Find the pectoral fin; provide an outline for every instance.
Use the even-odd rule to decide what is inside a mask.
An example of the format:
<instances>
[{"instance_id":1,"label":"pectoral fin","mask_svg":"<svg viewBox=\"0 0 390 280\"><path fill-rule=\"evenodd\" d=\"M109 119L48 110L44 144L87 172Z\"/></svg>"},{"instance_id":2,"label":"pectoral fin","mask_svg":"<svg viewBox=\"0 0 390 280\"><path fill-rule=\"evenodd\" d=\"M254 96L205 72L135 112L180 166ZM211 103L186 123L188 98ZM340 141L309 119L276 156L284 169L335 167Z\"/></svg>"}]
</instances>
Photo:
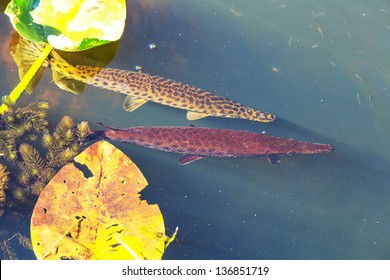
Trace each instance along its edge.
<instances>
[{"instance_id":1,"label":"pectoral fin","mask_svg":"<svg viewBox=\"0 0 390 280\"><path fill-rule=\"evenodd\" d=\"M195 120L203 118L209 116L209 115L205 113L201 113L190 111L188 111L186 116L188 120Z\"/></svg>"},{"instance_id":2,"label":"pectoral fin","mask_svg":"<svg viewBox=\"0 0 390 280\"><path fill-rule=\"evenodd\" d=\"M26 92L29 94L31 94L36 87L40 80L44 70L46 69L44 67L40 67L40 68L28 85L26 88ZM25 73L22 74L21 71L23 70L19 69L19 75L21 80L23 75L24 76Z\"/></svg>"},{"instance_id":3,"label":"pectoral fin","mask_svg":"<svg viewBox=\"0 0 390 280\"><path fill-rule=\"evenodd\" d=\"M139 107L143 105L143 104L147 102L147 101L148 100L144 99L134 96L127 96L125 100L124 99L123 107L125 111L131 112L135 110Z\"/></svg>"},{"instance_id":4,"label":"pectoral fin","mask_svg":"<svg viewBox=\"0 0 390 280\"><path fill-rule=\"evenodd\" d=\"M52 77L55 84L60 88L66 91L68 91L74 94L80 94L85 90L86 86L86 84L82 82L68 77L60 72L59 72L54 69L52 69Z\"/></svg>"},{"instance_id":5,"label":"pectoral fin","mask_svg":"<svg viewBox=\"0 0 390 280\"><path fill-rule=\"evenodd\" d=\"M276 155L270 155L266 157L268 158L268 159L271 164L276 164L280 162L281 161L279 157Z\"/></svg>"},{"instance_id":6,"label":"pectoral fin","mask_svg":"<svg viewBox=\"0 0 390 280\"><path fill-rule=\"evenodd\" d=\"M201 159L203 158L201 156L191 155L186 155L188 154L184 155L179 158L179 162L181 165L185 165Z\"/></svg>"}]
</instances>

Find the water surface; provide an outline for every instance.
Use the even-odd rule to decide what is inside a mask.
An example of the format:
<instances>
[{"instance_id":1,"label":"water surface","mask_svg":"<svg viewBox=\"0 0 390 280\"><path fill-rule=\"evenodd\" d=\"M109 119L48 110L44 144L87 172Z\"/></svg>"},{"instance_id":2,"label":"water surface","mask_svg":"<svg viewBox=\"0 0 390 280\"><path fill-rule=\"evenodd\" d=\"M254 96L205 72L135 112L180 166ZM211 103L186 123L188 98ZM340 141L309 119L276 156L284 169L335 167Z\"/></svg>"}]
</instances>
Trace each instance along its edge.
<instances>
[{"instance_id":1,"label":"water surface","mask_svg":"<svg viewBox=\"0 0 390 280\"><path fill-rule=\"evenodd\" d=\"M188 83L259 109L274 113L279 119L269 124L218 118L208 118L191 122L186 120L184 111L149 103L131 113L122 110L123 95L91 87L79 96L62 91L52 84L49 70L33 94L23 96L19 104L24 105L34 100L47 100L51 103L50 120L54 124L66 113L77 121L86 120L94 125L98 121L117 127L144 125L174 125L239 129L308 141L329 143L335 146L335 152L327 154L285 157L280 164L272 165L264 158L244 159L205 159L186 166L177 165L178 156L131 145L114 143L137 164L149 182L149 187L142 192L142 198L159 205L164 216L168 234L179 226L177 241L171 244L163 256L167 259L390 259L390 182L388 145L390 138L390 60L388 52L390 34L389 5L384 1L314 1L276 1L189 0L128 1L128 19L126 29L115 56L108 67L133 70L139 64L149 73ZM18 83L17 70L9 54L8 43L12 28L6 15L0 14L1 41L0 86L4 95ZM1 230L29 232L28 208L20 216L6 215L0 218ZM34 258L33 254L20 249L19 258ZM150 43L157 44L155 49L148 48Z\"/></svg>"}]
</instances>

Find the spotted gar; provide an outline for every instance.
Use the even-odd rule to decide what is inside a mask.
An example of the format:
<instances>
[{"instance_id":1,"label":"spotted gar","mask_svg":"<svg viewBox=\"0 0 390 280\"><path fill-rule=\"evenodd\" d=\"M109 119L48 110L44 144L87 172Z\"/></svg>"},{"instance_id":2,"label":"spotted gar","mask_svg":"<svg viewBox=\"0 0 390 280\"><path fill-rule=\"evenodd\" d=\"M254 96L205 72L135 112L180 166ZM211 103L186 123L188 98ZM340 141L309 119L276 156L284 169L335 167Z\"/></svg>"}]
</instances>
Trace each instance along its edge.
<instances>
[{"instance_id":1,"label":"spotted gar","mask_svg":"<svg viewBox=\"0 0 390 280\"><path fill-rule=\"evenodd\" d=\"M226 98L184 83L144 73L115 69L77 65L73 65L64 60L57 52L53 51L48 61L44 66L50 65L52 69L68 78L76 80L87 84L121 93L128 95L124 103L125 110L132 111L149 101L181 109L187 110L187 119L194 120L209 116L246 119L261 122L272 122L276 117L272 114L253 109ZM26 53L25 57L37 56L42 47L36 43L32 43L22 39L19 49Z\"/></svg>"},{"instance_id":2,"label":"spotted gar","mask_svg":"<svg viewBox=\"0 0 390 280\"><path fill-rule=\"evenodd\" d=\"M272 164L280 161L278 157L282 155L305 154L312 154L332 151L334 149L333 145L298 141L297 140L265 135L247 131L190 127L133 127L121 129L109 127L105 126L106 130L93 131L92 137L96 137L119 141L132 143L149 148L163 151L183 154L178 163L187 164L205 157L226 157L237 158L266 156Z\"/></svg>"},{"instance_id":3,"label":"spotted gar","mask_svg":"<svg viewBox=\"0 0 390 280\"><path fill-rule=\"evenodd\" d=\"M192 120L210 116L245 119L262 122L272 122L276 117L272 114L256 110L248 107L224 97L216 95L193 86L172 80L140 72L76 65L72 65L52 56L50 60L51 67L66 76L85 83L99 87L128 95L124 103L125 110L132 111L149 101L181 109L188 110L187 119Z\"/></svg>"}]
</instances>

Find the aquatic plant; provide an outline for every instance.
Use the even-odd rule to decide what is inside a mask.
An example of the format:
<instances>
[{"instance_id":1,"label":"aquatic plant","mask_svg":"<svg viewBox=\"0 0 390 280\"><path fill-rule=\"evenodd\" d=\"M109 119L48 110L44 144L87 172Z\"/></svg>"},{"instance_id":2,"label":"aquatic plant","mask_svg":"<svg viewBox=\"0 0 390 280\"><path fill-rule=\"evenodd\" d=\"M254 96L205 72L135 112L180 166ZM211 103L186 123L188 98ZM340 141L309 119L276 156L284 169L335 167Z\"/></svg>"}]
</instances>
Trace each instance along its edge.
<instances>
[{"instance_id":1,"label":"aquatic plant","mask_svg":"<svg viewBox=\"0 0 390 280\"><path fill-rule=\"evenodd\" d=\"M24 236L19 232L17 232L10 237L1 241L0 246L0 248L3 254L4 258L4 259L13 260L17 259L17 255L11 243L15 237L18 241L19 245L26 249L31 250L32 250L32 247L30 239Z\"/></svg>"},{"instance_id":2,"label":"aquatic plant","mask_svg":"<svg viewBox=\"0 0 390 280\"><path fill-rule=\"evenodd\" d=\"M4 165L0 164L0 216L4 213L3 209L5 202L5 190L7 187L7 185L9 178L8 176L9 174Z\"/></svg>"},{"instance_id":3,"label":"aquatic plant","mask_svg":"<svg viewBox=\"0 0 390 280\"><path fill-rule=\"evenodd\" d=\"M89 126L87 122L75 123L72 118L68 116L64 116L57 125L53 131L48 124L46 111L49 107L48 102L35 102L22 108L16 108L12 103L5 101L9 109L0 116L0 160L4 160L6 165L10 167L9 170L18 170L9 174L10 173L0 168L0 183L5 182L9 182L9 187L12 198L20 202L25 203L33 202L56 172L67 162L71 160L79 153L86 142L90 132ZM0 190L0 210L3 210L6 205L4 186Z\"/></svg>"},{"instance_id":4,"label":"aquatic plant","mask_svg":"<svg viewBox=\"0 0 390 280\"><path fill-rule=\"evenodd\" d=\"M4 101L8 108L0 117L0 163L0 198L0 217L5 209L18 206L22 203L32 205L47 184L60 168L67 162L72 160L81 150L87 142L90 130L87 122L75 123L71 117L65 115L53 130L51 129L47 119L47 111L50 105L46 102L35 102L23 107L18 108L6 97ZM31 240L16 232L13 236L0 242L0 248L5 259L16 259L17 255L11 243L12 239L17 238L21 247L31 249Z\"/></svg>"},{"instance_id":5,"label":"aquatic plant","mask_svg":"<svg viewBox=\"0 0 390 280\"><path fill-rule=\"evenodd\" d=\"M89 126L87 122L82 122L76 125L71 117L65 115L60 121L57 126L55 130L52 134L47 133L43 135L42 139L42 143L48 150L46 157L49 167L59 167L63 165L67 162L71 160L80 152L81 144L86 140L90 133Z\"/></svg>"},{"instance_id":6,"label":"aquatic plant","mask_svg":"<svg viewBox=\"0 0 390 280\"><path fill-rule=\"evenodd\" d=\"M36 138L36 134L39 133L48 131L48 123L46 119L46 111L48 108L48 102L35 102L23 108L16 108L8 98L3 98L3 103L7 105L9 109L0 118L0 156L2 156L9 161L13 161L17 159L17 147L16 140L26 135L29 140L33 140Z\"/></svg>"}]
</instances>

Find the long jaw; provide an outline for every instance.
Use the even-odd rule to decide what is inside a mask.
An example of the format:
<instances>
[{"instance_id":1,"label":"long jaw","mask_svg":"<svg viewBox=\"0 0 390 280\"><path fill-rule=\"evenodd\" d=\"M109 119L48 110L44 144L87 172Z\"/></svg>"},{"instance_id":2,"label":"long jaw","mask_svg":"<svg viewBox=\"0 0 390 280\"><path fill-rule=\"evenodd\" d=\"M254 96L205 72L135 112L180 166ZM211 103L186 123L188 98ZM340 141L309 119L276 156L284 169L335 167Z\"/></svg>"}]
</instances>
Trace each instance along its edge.
<instances>
[{"instance_id":1,"label":"long jaw","mask_svg":"<svg viewBox=\"0 0 390 280\"><path fill-rule=\"evenodd\" d=\"M299 146L295 152L301 154L312 154L319 153L330 152L334 150L334 148L332 145L328 144L315 143L311 143L301 142Z\"/></svg>"}]
</instances>

